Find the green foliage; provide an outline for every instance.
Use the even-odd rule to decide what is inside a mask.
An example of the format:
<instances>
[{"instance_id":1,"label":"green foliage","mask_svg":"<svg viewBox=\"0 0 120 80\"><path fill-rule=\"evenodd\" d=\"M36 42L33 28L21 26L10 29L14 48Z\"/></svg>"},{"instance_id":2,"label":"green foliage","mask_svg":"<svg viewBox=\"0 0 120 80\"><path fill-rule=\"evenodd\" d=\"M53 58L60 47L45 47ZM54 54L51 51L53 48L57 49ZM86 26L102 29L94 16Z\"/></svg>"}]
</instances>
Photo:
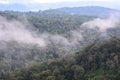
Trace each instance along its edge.
<instances>
[{"instance_id":1,"label":"green foliage","mask_svg":"<svg viewBox=\"0 0 120 80\"><path fill-rule=\"evenodd\" d=\"M40 80L119 80L120 72L120 67L119 69L120 63L119 64L120 58L120 51L119 53L120 47L120 39L118 38L110 38L112 39L99 43L93 44L87 47L83 50L75 54L77 55L73 56L69 56L69 59L65 58L52 60L50 61L45 62L40 64L38 63L33 65L27 69L23 71L15 71L15 73L10 73L9 76L11 78L6 78L5 80ZM67 61L69 60L70 62ZM74 60L75 58L75 62Z\"/></svg>"},{"instance_id":2,"label":"green foliage","mask_svg":"<svg viewBox=\"0 0 120 80\"><path fill-rule=\"evenodd\" d=\"M53 43L48 46L50 50L46 51L42 50L36 45L34 45L20 44L14 41L9 42L4 44L0 43L1 46L8 46L3 49L0 50L0 79L7 80L119 80L120 78L120 67L119 69L120 63L120 39L115 37L111 38L110 40L104 41L103 42L104 38L99 34L101 34L98 29L98 28L93 29L85 28L81 28L80 25L85 22L91 20L95 18L95 16L75 15L70 15L63 13L47 13L35 12L37 13L31 12L22 13L16 12L0 12L0 16L1 15L5 17L9 20L18 20L22 22L22 23L26 23L24 21L27 19L30 24L33 25L32 29L37 31L38 35L45 32L53 34L58 34L63 36L63 34L67 40L71 35L69 34L72 29L73 31L79 29L84 31L81 31L81 32L83 39L82 41L77 41L81 43L80 44L78 43L77 49L82 46L82 47L87 45L87 43L91 45L86 47L82 50L78 52L73 55L65 56L61 58L60 57L61 54L64 54L64 51L59 52L56 50L60 48L59 46L61 45L57 45ZM109 29L107 30L108 34L112 35L119 36L119 27L115 29ZM26 67L26 63L31 65ZM116 33L117 30L117 35ZM24 54L26 55L21 55Z\"/></svg>"}]
</instances>

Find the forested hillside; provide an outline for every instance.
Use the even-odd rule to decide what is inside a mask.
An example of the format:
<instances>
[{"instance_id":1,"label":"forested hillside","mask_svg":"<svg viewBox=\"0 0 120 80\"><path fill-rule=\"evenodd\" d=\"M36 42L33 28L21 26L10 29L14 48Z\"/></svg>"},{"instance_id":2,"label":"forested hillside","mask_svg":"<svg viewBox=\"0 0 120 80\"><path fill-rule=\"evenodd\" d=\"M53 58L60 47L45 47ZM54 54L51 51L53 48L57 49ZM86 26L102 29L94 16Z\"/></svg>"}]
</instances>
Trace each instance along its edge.
<instances>
[{"instance_id":1,"label":"forested hillside","mask_svg":"<svg viewBox=\"0 0 120 80\"><path fill-rule=\"evenodd\" d=\"M120 62L120 39L115 37L108 40L104 41L100 43L95 43L90 45L86 47L82 50L78 52L71 56L66 56L60 59L58 59L48 60L42 63L35 63L27 68L20 71L8 72L5 77L5 80L103 80L119 80L120 76L120 68L119 70Z\"/></svg>"},{"instance_id":2,"label":"forested hillside","mask_svg":"<svg viewBox=\"0 0 120 80\"><path fill-rule=\"evenodd\" d=\"M118 80L119 78L119 58L120 28L120 23L119 16L113 15L102 16L94 15L88 15L74 14L50 10L49 11L27 12L4 11L0 11L0 79L5 80L81 80L102 80L100 79L107 80Z\"/></svg>"}]
</instances>

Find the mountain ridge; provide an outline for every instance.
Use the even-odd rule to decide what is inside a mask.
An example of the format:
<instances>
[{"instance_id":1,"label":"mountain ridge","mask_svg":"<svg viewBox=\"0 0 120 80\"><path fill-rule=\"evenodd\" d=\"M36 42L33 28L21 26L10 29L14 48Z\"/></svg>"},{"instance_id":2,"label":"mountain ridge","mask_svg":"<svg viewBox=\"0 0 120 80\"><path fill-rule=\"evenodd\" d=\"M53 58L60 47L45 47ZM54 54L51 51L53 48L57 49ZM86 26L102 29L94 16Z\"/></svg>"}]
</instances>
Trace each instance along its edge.
<instances>
[{"instance_id":1,"label":"mountain ridge","mask_svg":"<svg viewBox=\"0 0 120 80\"><path fill-rule=\"evenodd\" d=\"M52 11L62 12L70 14L76 14L89 15L107 15L111 13L120 13L120 10L108 8L107 7L95 6L84 6L80 7L65 7L54 9L49 9L44 11L49 11L47 12Z\"/></svg>"}]
</instances>

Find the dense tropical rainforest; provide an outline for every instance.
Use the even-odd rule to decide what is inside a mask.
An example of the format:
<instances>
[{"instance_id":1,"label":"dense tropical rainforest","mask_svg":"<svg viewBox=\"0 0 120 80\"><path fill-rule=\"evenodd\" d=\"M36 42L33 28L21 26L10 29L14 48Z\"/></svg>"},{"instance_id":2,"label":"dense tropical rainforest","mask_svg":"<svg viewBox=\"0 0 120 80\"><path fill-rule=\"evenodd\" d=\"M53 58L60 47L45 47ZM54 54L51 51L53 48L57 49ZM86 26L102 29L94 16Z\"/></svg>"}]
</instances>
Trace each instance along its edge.
<instances>
[{"instance_id":1,"label":"dense tropical rainforest","mask_svg":"<svg viewBox=\"0 0 120 80\"><path fill-rule=\"evenodd\" d=\"M3 80L103 80L119 80L120 76L120 67L119 69L120 63L120 25L119 16L117 15L109 15L111 16L102 15L74 14L53 10L45 10L47 11L29 12L6 11L1 11L0 14L0 79Z\"/></svg>"},{"instance_id":2,"label":"dense tropical rainforest","mask_svg":"<svg viewBox=\"0 0 120 80\"><path fill-rule=\"evenodd\" d=\"M90 45L86 47L82 50L78 52L77 52L73 55L66 56L62 58L52 59L53 60L48 60L42 63L35 63L27 68L27 69L12 71L14 72L9 72L4 76L5 80L119 80L120 76L120 67L119 69L120 63L120 39L118 38L111 38L111 39L104 41L100 43L95 43Z\"/></svg>"}]
</instances>

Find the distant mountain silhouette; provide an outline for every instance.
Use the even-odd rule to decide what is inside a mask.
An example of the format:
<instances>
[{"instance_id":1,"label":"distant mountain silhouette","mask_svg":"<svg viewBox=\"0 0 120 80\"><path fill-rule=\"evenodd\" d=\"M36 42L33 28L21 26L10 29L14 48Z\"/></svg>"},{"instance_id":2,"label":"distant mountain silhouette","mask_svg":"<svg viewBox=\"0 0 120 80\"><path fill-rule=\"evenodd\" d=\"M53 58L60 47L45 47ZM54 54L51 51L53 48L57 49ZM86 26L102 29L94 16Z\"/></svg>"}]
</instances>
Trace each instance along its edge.
<instances>
[{"instance_id":1,"label":"distant mountain silhouette","mask_svg":"<svg viewBox=\"0 0 120 80\"><path fill-rule=\"evenodd\" d=\"M70 14L75 14L88 15L107 15L111 13L120 13L120 10L119 10L108 8L97 6L87 6L83 7L66 7L54 9L49 9L44 11L49 12L53 12L51 11L56 12L62 12Z\"/></svg>"},{"instance_id":2,"label":"distant mountain silhouette","mask_svg":"<svg viewBox=\"0 0 120 80\"><path fill-rule=\"evenodd\" d=\"M15 11L24 11L22 12L26 11L24 12L29 11L34 11L38 10L37 11L41 10L45 8L46 9L41 12L53 13L57 13L55 12L59 13L60 12L70 14L74 14L89 15L107 15L111 13L120 13L120 10L113 9L104 7L96 6L89 6L79 7L64 7L62 6L68 5L68 6L73 4L69 3L61 3L51 4L47 3L49 4L36 4L32 5L32 4L28 6L29 5L19 4L0 4L0 10L3 11L7 10L12 11L10 10ZM78 4L77 3L72 3L75 5L76 4L78 6ZM58 8L59 7L61 8Z\"/></svg>"}]
</instances>

